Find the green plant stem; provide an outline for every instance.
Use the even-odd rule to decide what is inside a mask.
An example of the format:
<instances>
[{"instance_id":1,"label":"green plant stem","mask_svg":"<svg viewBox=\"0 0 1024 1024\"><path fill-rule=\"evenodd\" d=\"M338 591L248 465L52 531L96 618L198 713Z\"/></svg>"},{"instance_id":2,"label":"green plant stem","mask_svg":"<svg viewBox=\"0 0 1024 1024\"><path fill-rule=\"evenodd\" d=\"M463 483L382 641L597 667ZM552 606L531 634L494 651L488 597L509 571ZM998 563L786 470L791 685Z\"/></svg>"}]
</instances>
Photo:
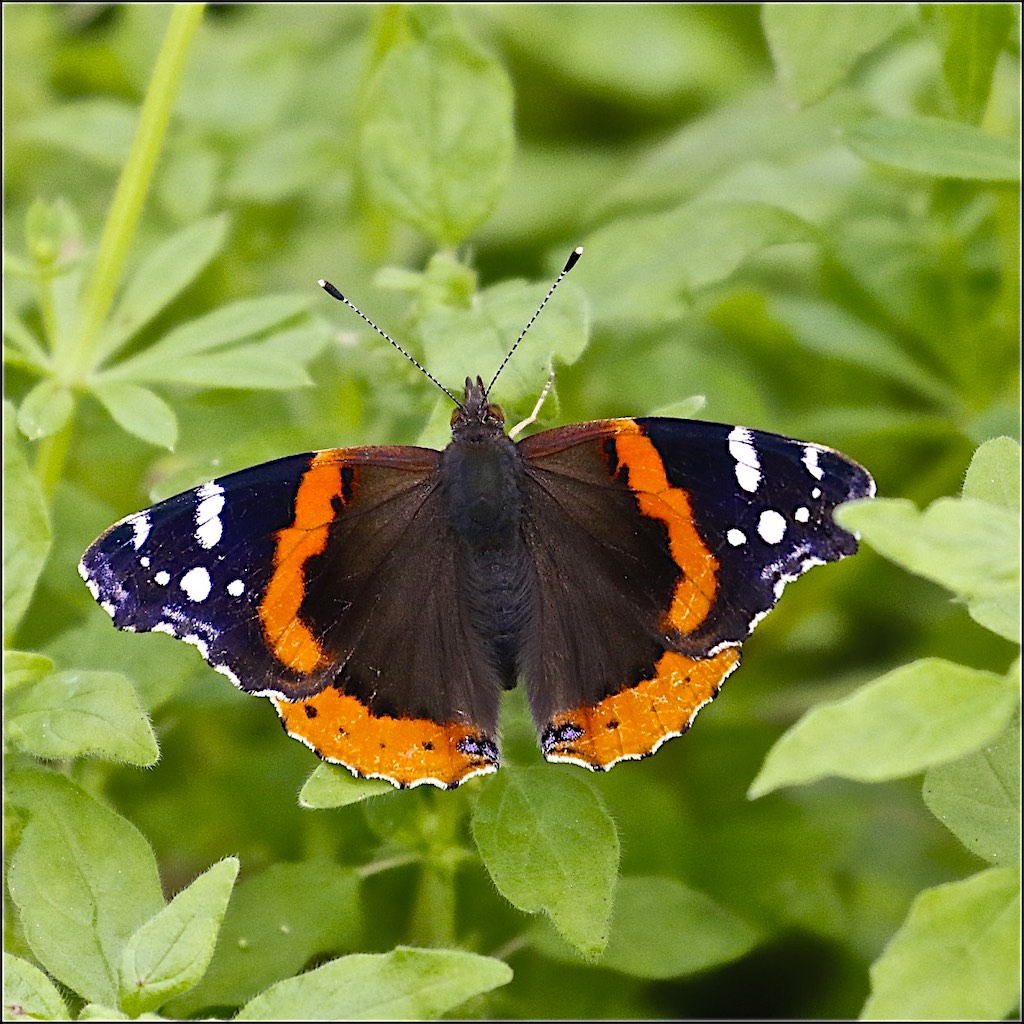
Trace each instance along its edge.
<instances>
[{"instance_id":1,"label":"green plant stem","mask_svg":"<svg viewBox=\"0 0 1024 1024\"><path fill-rule=\"evenodd\" d=\"M446 948L456 944L456 900L455 883L456 865L451 859L443 857L425 860L417 883L409 930L409 940L411 945L435 948Z\"/></svg>"},{"instance_id":2,"label":"green plant stem","mask_svg":"<svg viewBox=\"0 0 1024 1024\"><path fill-rule=\"evenodd\" d=\"M132 147L118 182L101 237L95 266L84 295L79 328L68 351L57 367L57 373L73 392L79 388L93 368L100 364L105 354L100 343L102 325L109 312L122 278L123 270L166 133L174 100L177 94L191 40L201 20L204 8L202 4L180 4L174 6L141 113ZM60 479L72 439L74 418L73 414L67 425L57 434L42 441L37 452L34 471L48 497Z\"/></svg>"},{"instance_id":3,"label":"green plant stem","mask_svg":"<svg viewBox=\"0 0 1024 1024\"><path fill-rule=\"evenodd\" d=\"M63 473L63 469L74 433L75 408L67 423L55 434L41 439L36 450L35 473L47 502L50 498Z\"/></svg>"},{"instance_id":4,"label":"green plant stem","mask_svg":"<svg viewBox=\"0 0 1024 1024\"><path fill-rule=\"evenodd\" d=\"M131 150L120 177L102 233L95 267L84 298L82 324L72 365L75 372L73 382L79 382L106 354L98 343L101 328L114 300L166 133L174 100L177 95L190 43L201 20L204 8L202 4L179 4L174 6L141 113Z\"/></svg>"}]
</instances>

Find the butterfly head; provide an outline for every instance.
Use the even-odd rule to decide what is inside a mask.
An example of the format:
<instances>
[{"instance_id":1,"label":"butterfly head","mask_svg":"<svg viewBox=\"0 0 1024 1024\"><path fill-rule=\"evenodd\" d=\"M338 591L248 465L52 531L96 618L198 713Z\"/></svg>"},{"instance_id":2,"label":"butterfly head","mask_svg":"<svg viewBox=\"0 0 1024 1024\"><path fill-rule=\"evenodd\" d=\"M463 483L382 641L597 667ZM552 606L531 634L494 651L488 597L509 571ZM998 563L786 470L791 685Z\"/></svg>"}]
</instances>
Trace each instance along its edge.
<instances>
[{"instance_id":1,"label":"butterfly head","mask_svg":"<svg viewBox=\"0 0 1024 1024\"><path fill-rule=\"evenodd\" d=\"M468 440L479 439L504 434L505 416L500 406L489 402L487 392L482 380L479 376L474 380L466 378L463 402L452 412L451 423L453 434Z\"/></svg>"}]
</instances>

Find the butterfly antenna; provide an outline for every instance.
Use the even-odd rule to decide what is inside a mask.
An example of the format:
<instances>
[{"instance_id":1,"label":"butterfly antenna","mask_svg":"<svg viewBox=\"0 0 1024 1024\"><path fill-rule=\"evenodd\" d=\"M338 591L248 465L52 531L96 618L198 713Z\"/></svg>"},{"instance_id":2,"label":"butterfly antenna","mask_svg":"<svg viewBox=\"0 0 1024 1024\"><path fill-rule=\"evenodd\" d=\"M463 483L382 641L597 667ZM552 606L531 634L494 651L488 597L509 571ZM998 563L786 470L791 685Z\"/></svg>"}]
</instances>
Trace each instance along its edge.
<instances>
[{"instance_id":1,"label":"butterfly antenna","mask_svg":"<svg viewBox=\"0 0 1024 1024\"><path fill-rule=\"evenodd\" d=\"M318 285L332 297L343 303L351 309L367 324L377 333L385 339L404 356L432 382L446 394L455 404L461 408L461 404L450 391L433 376L418 360L371 320L332 284L325 280L319 280Z\"/></svg>"},{"instance_id":2,"label":"butterfly antenna","mask_svg":"<svg viewBox=\"0 0 1024 1024\"><path fill-rule=\"evenodd\" d=\"M505 357L486 389L486 393L490 393L498 377L509 361L526 334L538 317L560 283L575 265L584 251L582 246L577 246L570 255L564 267L550 288L534 314L530 319Z\"/></svg>"}]
</instances>

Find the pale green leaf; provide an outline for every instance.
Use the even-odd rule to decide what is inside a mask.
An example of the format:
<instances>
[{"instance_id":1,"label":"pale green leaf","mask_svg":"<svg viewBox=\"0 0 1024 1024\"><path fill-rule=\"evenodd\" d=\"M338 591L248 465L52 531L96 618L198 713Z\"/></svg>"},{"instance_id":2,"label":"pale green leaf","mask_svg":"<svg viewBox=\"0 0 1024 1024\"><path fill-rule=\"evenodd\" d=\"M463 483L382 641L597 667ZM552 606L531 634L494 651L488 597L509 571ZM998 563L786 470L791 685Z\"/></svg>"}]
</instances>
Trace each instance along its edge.
<instances>
[{"instance_id":1,"label":"pale green leaf","mask_svg":"<svg viewBox=\"0 0 1024 1024\"><path fill-rule=\"evenodd\" d=\"M898 119L894 118L876 118L847 130L843 137L850 148L862 158L894 168L937 178L1000 182L1020 182L1020 148L1013 139L995 137L971 125L931 118Z\"/></svg>"},{"instance_id":2,"label":"pale green leaf","mask_svg":"<svg viewBox=\"0 0 1024 1024\"><path fill-rule=\"evenodd\" d=\"M362 779L354 777L347 769L322 762L313 771L307 779L299 794L299 804L305 808L318 809L346 806L381 794L394 792L394 787L388 782L378 779Z\"/></svg>"},{"instance_id":3,"label":"pale green leaf","mask_svg":"<svg viewBox=\"0 0 1024 1024\"><path fill-rule=\"evenodd\" d=\"M973 752L994 738L1007 724L1020 700L1014 684L1004 677L932 657L903 666L864 686L842 701L815 706L774 745L748 792L753 799L783 786L805 783L832 776L865 781L879 781L907 776Z\"/></svg>"},{"instance_id":4,"label":"pale green leaf","mask_svg":"<svg viewBox=\"0 0 1024 1024\"><path fill-rule=\"evenodd\" d=\"M599 961L600 965L637 978L664 979L695 974L738 959L756 944L759 935L749 925L706 895L671 878L655 877L623 877L617 886L609 943ZM545 939L542 932L539 943L544 954L572 962L574 958L568 946L556 938Z\"/></svg>"},{"instance_id":5,"label":"pale green leaf","mask_svg":"<svg viewBox=\"0 0 1024 1024\"><path fill-rule=\"evenodd\" d=\"M770 3L762 5L762 23L779 79L788 95L802 105L817 102L843 81L859 60L882 44L913 20L913 5L888 3L860 4L793 4Z\"/></svg>"},{"instance_id":6,"label":"pale green leaf","mask_svg":"<svg viewBox=\"0 0 1024 1024\"><path fill-rule=\"evenodd\" d=\"M1013 11L1008 3L945 3L938 5L938 12L947 24L947 34L943 63L944 77L957 106L957 112L968 122L976 124L981 120L986 108L996 64L1014 23Z\"/></svg>"},{"instance_id":7,"label":"pale green leaf","mask_svg":"<svg viewBox=\"0 0 1024 1024\"><path fill-rule=\"evenodd\" d=\"M241 300L230 303L173 329L130 361L130 365L141 365L150 360L154 361L198 355L263 334L296 317L307 309L311 302L311 296L282 294Z\"/></svg>"},{"instance_id":8,"label":"pale green leaf","mask_svg":"<svg viewBox=\"0 0 1024 1024\"><path fill-rule=\"evenodd\" d=\"M34 386L25 397L18 409L17 422L21 433L31 440L36 440L56 434L68 424L74 412L74 399L70 391L54 378L46 378Z\"/></svg>"},{"instance_id":9,"label":"pale green leaf","mask_svg":"<svg viewBox=\"0 0 1024 1024\"><path fill-rule=\"evenodd\" d=\"M5 639L12 637L31 600L38 579L49 553L51 541L51 528L46 504L37 480L29 467L16 426L16 416L13 406L4 401L3 492L3 611Z\"/></svg>"},{"instance_id":10,"label":"pale green leaf","mask_svg":"<svg viewBox=\"0 0 1024 1024\"><path fill-rule=\"evenodd\" d=\"M223 922L212 961L201 982L166 1008L177 1017L194 1017L207 1007L242 1005L271 984L300 973L312 960L359 946L364 919L360 896L360 878L356 871L323 859L291 863L277 863L236 886Z\"/></svg>"},{"instance_id":11,"label":"pale green leaf","mask_svg":"<svg viewBox=\"0 0 1024 1024\"><path fill-rule=\"evenodd\" d=\"M396 216L417 228L439 245L451 246L461 241L486 219L497 203L505 183L513 151L513 98L510 82L500 65L453 31L435 33L431 38L394 46L378 68L362 107L369 113L361 135L360 150L364 173L376 199Z\"/></svg>"},{"instance_id":12,"label":"pale green leaf","mask_svg":"<svg viewBox=\"0 0 1024 1024\"><path fill-rule=\"evenodd\" d=\"M1021 737L1020 720L1018 715L1007 729L990 744L965 758L929 769L925 776L923 796L930 810L973 852L994 864L1019 864L1021 851Z\"/></svg>"},{"instance_id":13,"label":"pale green leaf","mask_svg":"<svg viewBox=\"0 0 1024 1024\"><path fill-rule=\"evenodd\" d=\"M232 856L213 866L180 893L164 908L135 932L125 945L120 966L120 1007L133 1016L156 1009L170 998L189 989L202 978L213 954L218 934L239 868L239 861Z\"/></svg>"},{"instance_id":14,"label":"pale green leaf","mask_svg":"<svg viewBox=\"0 0 1024 1024\"><path fill-rule=\"evenodd\" d=\"M547 286L511 280L482 291L468 310L445 309L428 312L421 324L425 361L433 374L455 394L461 396L466 376L480 374L487 385L546 293ZM583 293L564 283L524 338L511 361L504 367L496 387L507 413L525 399L528 408L534 406L555 362L570 365L576 362L588 344L589 320Z\"/></svg>"},{"instance_id":15,"label":"pale green leaf","mask_svg":"<svg viewBox=\"0 0 1024 1024\"><path fill-rule=\"evenodd\" d=\"M11 309L5 309L3 320L3 336L14 346L14 350L5 350L5 361L10 362L16 361L21 365L43 373L48 372L51 365L50 358L32 331Z\"/></svg>"},{"instance_id":16,"label":"pale green leaf","mask_svg":"<svg viewBox=\"0 0 1024 1024\"><path fill-rule=\"evenodd\" d=\"M126 381L104 380L101 376L92 386L93 392L110 414L117 424L129 433L150 443L172 450L177 440L178 428L177 419L173 410L168 404L150 389Z\"/></svg>"},{"instance_id":17,"label":"pale green leaf","mask_svg":"<svg viewBox=\"0 0 1024 1024\"><path fill-rule=\"evenodd\" d=\"M36 683L54 670L54 663L51 658L37 653L6 649L3 654L3 685L5 697L17 689ZM5 711L9 711L9 706L5 706Z\"/></svg>"},{"instance_id":18,"label":"pale green leaf","mask_svg":"<svg viewBox=\"0 0 1024 1024\"><path fill-rule=\"evenodd\" d=\"M1003 507L1019 514L1021 510L1021 445L1014 439L1006 436L990 439L977 449L968 468L963 488L963 496Z\"/></svg>"},{"instance_id":19,"label":"pale green leaf","mask_svg":"<svg viewBox=\"0 0 1024 1024\"><path fill-rule=\"evenodd\" d=\"M574 272L576 284L590 297L595 321L621 320L648 325L676 318L686 311L696 293L729 279L754 255L773 245L817 240L814 227L781 208L759 203L727 201L687 203L657 215L617 220L586 239L586 255Z\"/></svg>"},{"instance_id":20,"label":"pale green leaf","mask_svg":"<svg viewBox=\"0 0 1024 1024\"><path fill-rule=\"evenodd\" d=\"M134 931L164 906L155 859L149 845L138 830L121 816L100 804L68 780L48 773L27 772L7 777L9 800L30 817L8 871L8 886L32 952L49 973L87 1000L113 1005L117 997L117 972L123 946Z\"/></svg>"},{"instance_id":21,"label":"pale green leaf","mask_svg":"<svg viewBox=\"0 0 1024 1024\"><path fill-rule=\"evenodd\" d=\"M69 1011L58 990L46 975L28 961L4 952L3 957L3 1021L66 1020L70 1019Z\"/></svg>"},{"instance_id":22,"label":"pale green leaf","mask_svg":"<svg viewBox=\"0 0 1024 1024\"><path fill-rule=\"evenodd\" d=\"M579 777L542 768L523 769L509 768L490 781L480 794L473 815L473 834L484 863L500 893L513 905L529 913L546 912L561 935L585 957L599 956L608 941L614 889L618 869L619 845L615 826L592 786Z\"/></svg>"},{"instance_id":23,"label":"pale green leaf","mask_svg":"<svg viewBox=\"0 0 1024 1024\"><path fill-rule=\"evenodd\" d=\"M938 402L949 408L955 408L959 398L946 383L921 365L903 350L896 338L868 324L834 304L816 298L778 295L770 301L770 311L804 348L825 356L858 365L907 387L930 400Z\"/></svg>"},{"instance_id":24,"label":"pale green leaf","mask_svg":"<svg viewBox=\"0 0 1024 1024\"><path fill-rule=\"evenodd\" d=\"M468 999L510 982L513 971L502 961L458 950L399 948L385 954L355 954L334 960L298 977L279 982L244 1006L234 1020L326 1020L403 1020L434 1019L464 1003Z\"/></svg>"},{"instance_id":25,"label":"pale green leaf","mask_svg":"<svg viewBox=\"0 0 1024 1024\"><path fill-rule=\"evenodd\" d=\"M97 671L71 670L53 674L9 696L5 708L5 733L9 740L25 752L48 759L95 755L142 766L154 765L159 756L156 740L148 719L129 680L119 673Z\"/></svg>"},{"instance_id":26,"label":"pale green leaf","mask_svg":"<svg viewBox=\"0 0 1024 1024\"><path fill-rule=\"evenodd\" d=\"M126 102L105 98L85 100L50 108L18 127L17 136L57 147L103 168L114 170L120 169L127 157L138 119L138 108Z\"/></svg>"},{"instance_id":27,"label":"pale green leaf","mask_svg":"<svg viewBox=\"0 0 1024 1024\"><path fill-rule=\"evenodd\" d=\"M861 1013L861 1020L999 1020L1014 1012L1020 1000L1020 874L1017 868L992 868L966 879L926 890L917 897L906 920L871 970L871 994Z\"/></svg>"},{"instance_id":28,"label":"pale green leaf","mask_svg":"<svg viewBox=\"0 0 1024 1024\"><path fill-rule=\"evenodd\" d=\"M228 221L225 215L218 215L190 225L167 239L143 260L127 284L116 307L106 323L100 345L102 358L107 358L119 349L143 326L151 320L193 282L218 253L226 240Z\"/></svg>"},{"instance_id":29,"label":"pale green leaf","mask_svg":"<svg viewBox=\"0 0 1024 1024\"><path fill-rule=\"evenodd\" d=\"M970 613L980 624L1015 642L1020 642L1020 515L1006 508L970 498L940 498L922 513L911 502L901 499L877 499L845 505L835 513L838 522L857 533L883 555L912 572L946 587L964 599Z\"/></svg>"},{"instance_id":30,"label":"pale green leaf","mask_svg":"<svg viewBox=\"0 0 1024 1024\"><path fill-rule=\"evenodd\" d=\"M705 395L695 395L653 410L646 414L650 416L688 419L693 417L705 407L707 400Z\"/></svg>"}]
</instances>

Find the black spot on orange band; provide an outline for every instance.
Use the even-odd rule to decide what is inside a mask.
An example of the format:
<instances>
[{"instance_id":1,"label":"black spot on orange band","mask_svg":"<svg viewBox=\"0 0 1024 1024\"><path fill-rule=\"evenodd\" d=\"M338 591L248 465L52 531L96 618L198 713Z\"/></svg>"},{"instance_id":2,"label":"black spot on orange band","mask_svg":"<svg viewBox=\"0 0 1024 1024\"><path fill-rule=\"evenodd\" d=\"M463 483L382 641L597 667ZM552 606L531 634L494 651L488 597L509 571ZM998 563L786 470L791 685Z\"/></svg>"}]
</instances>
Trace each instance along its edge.
<instances>
[{"instance_id":1,"label":"black spot on orange band","mask_svg":"<svg viewBox=\"0 0 1024 1024\"><path fill-rule=\"evenodd\" d=\"M471 725L457 722L441 724L425 719L375 716L356 698L343 693L335 687L330 687L299 702L290 702L279 697L272 698L286 731L309 746L323 759L344 765L360 776L383 778L400 787L408 787L427 782L453 788L471 776L496 771L498 764L496 744ZM308 715L311 707L316 714Z\"/></svg>"},{"instance_id":2,"label":"black spot on orange band","mask_svg":"<svg viewBox=\"0 0 1024 1024\"><path fill-rule=\"evenodd\" d=\"M725 648L713 657L698 661L676 652L666 652L657 663L655 677L606 698L592 707L581 707L556 716L544 731L541 741L545 756L550 761L566 761L603 771L621 760L642 758L654 752L665 740L684 733L701 707L715 697L723 681L739 665L740 655L738 648Z\"/></svg>"}]
</instances>

